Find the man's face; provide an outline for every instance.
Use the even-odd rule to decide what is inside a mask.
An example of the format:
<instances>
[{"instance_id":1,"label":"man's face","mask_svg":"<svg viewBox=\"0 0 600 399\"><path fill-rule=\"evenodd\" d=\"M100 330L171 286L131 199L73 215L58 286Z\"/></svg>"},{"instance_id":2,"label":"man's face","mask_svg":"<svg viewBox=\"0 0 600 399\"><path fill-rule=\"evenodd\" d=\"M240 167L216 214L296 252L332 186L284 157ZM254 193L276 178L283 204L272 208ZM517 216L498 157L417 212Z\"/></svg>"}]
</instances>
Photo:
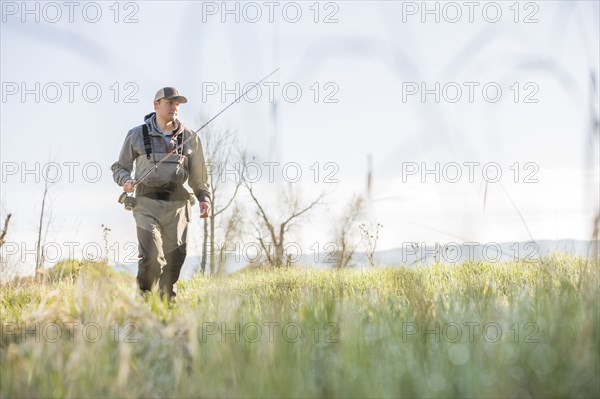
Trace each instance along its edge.
<instances>
[{"instance_id":1,"label":"man's face","mask_svg":"<svg viewBox=\"0 0 600 399\"><path fill-rule=\"evenodd\" d=\"M170 99L163 98L159 100L154 103L154 107L156 112L160 117L168 122L173 121L177 119L178 113L179 101Z\"/></svg>"}]
</instances>

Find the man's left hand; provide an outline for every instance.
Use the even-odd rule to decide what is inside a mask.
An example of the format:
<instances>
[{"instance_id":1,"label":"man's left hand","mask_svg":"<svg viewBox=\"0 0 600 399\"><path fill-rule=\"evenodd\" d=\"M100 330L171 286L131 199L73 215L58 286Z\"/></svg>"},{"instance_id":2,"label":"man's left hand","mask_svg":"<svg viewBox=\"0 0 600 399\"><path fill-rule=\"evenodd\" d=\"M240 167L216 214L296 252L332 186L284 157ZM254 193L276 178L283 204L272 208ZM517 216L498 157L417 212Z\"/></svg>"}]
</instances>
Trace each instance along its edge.
<instances>
[{"instance_id":1,"label":"man's left hand","mask_svg":"<svg viewBox=\"0 0 600 399\"><path fill-rule=\"evenodd\" d=\"M200 218L206 218L209 216L211 209L210 203L208 202L201 202L199 203L200 209Z\"/></svg>"}]
</instances>

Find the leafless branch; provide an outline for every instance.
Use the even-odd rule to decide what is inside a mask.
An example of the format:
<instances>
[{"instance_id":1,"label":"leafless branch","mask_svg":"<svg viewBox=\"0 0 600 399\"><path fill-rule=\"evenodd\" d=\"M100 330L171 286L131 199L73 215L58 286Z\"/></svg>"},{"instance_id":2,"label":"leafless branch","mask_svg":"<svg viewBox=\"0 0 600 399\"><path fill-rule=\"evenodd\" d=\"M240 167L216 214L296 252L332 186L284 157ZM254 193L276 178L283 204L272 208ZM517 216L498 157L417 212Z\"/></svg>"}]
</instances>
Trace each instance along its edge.
<instances>
[{"instance_id":1,"label":"leafless branch","mask_svg":"<svg viewBox=\"0 0 600 399\"><path fill-rule=\"evenodd\" d=\"M256 207L257 219L263 222L259 225L253 224L257 234L257 238L266 256L269 263L273 266L278 267L284 265L284 250L286 234L291 228L296 220L305 215L318 204L322 203L322 201L327 192L320 193L315 200L305 207L301 207L299 197L290 187L288 193L284 192L283 196L287 199L283 202L286 209L281 210L283 214L287 213L292 215L286 217L282 223L275 223L273 219L268 216L263 203L259 199L255 193L251 183L244 179L244 184L248 191ZM273 243L274 254L270 252L265 243L262 234L262 230L267 230Z\"/></svg>"},{"instance_id":2,"label":"leafless branch","mask_svg":"<svg viewBox=\"0 0 600 399\"><path fill-rule=\"evenodd\" d=\"M8 227L12 214L8 214L6 218L5 219L3 228L1 233L0 234L0 247L2 247L5 242L5 238L7 234L8 230Z\"/></svg>"}]
</instances>

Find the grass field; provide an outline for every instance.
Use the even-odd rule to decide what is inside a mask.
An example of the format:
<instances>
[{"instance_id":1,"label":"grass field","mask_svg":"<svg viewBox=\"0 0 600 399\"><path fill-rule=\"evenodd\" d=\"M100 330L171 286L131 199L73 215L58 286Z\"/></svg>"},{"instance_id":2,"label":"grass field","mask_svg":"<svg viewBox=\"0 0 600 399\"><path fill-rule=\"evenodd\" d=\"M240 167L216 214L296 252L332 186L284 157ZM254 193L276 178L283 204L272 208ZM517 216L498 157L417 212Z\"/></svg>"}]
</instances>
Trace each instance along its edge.
<instances>
[{"instance_id":1,"label":"grass field","mask_svg":"<svg viewBox=\"0 0 600 399\"><path fill-rule=\"evenodd\" d=\"M302 268L248 271L221 278L199 277L179 283L176 305L161 302L157 294L144 299L136 293L134 278L110 272L105 264L84 264L79 271L49 274L46 283L23 281L3 286L0 298L2 325L0 356L1 398L24 397L465 397L600 397L598 262L556 254L537 263L437 265L429 267L331 271Z\"/></svg>"}]
</instances>

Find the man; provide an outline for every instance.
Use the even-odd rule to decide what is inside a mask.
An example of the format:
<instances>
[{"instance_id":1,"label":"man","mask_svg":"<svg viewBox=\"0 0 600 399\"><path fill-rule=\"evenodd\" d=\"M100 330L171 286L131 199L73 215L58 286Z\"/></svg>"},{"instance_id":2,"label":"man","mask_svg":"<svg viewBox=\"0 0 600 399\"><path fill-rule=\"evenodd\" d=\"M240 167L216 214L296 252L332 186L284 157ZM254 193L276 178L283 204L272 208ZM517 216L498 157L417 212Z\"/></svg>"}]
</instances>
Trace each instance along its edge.
<instances>
[{"instance_id":1,"label":"man","mask_svg":"<svg viewBox=\"0 0 600 399\"><path fill-rule=\"evenodd\" d=\"M127 134L118 159L111 167L114 180L127 193L135 192L135 203L133 214L137 227L139 254L137 281L140 289L145 292L150 291L157 282L162 295L168 295L168 300L174 300L176 294L172 287L177 281L186 256L186 247L188 224L191 220L191 195L183 186L186 180L199 201L201 218L207 218L211 210L208 177L200 140L196 133L186 127L177 119L179 104L188 100L172 87L164 87L157 92L154 98L154 111L144 117L144 124L131 129ZM138 185L138 180L168 153L177 147L177 151L171 155L142 181ZM131 177L135 162L135 178ZM191 136L190 141L180 145Z\"/></svg>"}]
</instances>

